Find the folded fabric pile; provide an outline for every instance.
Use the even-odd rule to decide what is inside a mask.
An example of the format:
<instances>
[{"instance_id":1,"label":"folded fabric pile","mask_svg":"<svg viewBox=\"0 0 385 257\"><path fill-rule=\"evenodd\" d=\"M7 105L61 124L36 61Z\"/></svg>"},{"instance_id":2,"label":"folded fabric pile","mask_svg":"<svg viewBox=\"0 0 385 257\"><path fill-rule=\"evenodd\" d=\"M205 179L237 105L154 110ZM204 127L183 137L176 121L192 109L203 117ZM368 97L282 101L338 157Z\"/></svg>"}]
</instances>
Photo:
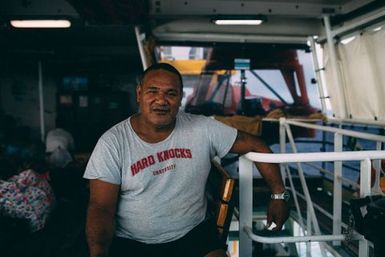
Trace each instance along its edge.
<instances>
[{"instance_id":1,"label":"folded fabric pile","mask_svg":"<svg viewBox=\"0 0 385 257\"><path fill-rule=\"evenodd\" d=\"M54 195L51 187L46 177L46 176L37 173L29 169L11 177L7 180L0 180L0 214L4 216L15 218L24 219L28 221L31 233L37 231L43 228L52 210L54 202Z\"/></svg>"}]
</instances>

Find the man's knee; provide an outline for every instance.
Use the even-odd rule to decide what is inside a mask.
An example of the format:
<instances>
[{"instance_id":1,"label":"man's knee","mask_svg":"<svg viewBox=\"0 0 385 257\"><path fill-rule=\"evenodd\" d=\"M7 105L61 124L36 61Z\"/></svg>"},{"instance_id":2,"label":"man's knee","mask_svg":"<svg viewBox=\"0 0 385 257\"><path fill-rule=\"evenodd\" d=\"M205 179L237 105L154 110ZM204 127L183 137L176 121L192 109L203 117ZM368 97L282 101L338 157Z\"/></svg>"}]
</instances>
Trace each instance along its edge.
<instances>
[{"instance_id":1,"label":"man's knee","mask_svg":"<svg viewBox=\"0 0 385 257\"><path fill-rule=\"evenodd\" d=\"M213 251L212 251L205 255L205 257L228 257L226 253L223 249L217 249Z\"/></svg>"}]
</instances>

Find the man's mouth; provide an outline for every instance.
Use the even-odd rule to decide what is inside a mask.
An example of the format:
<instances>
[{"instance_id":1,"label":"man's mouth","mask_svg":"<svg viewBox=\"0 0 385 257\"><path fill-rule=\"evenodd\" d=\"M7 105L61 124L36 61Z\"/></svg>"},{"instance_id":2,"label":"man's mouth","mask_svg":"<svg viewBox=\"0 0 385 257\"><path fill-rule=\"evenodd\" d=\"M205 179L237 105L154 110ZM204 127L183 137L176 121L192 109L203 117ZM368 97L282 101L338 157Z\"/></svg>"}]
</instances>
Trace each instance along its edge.
<instances>
[{"instance_id":1,"label":"man's mouth","mask_svg":"<svg viewBox=\"0 0 385 257\"><path fill-rule=\"evenodd\" d=\"M159 114L166 114L170 112L170 108L168 107L154 107L153 109L152 107L152 112Z\"/></svg>"}]
</instances>

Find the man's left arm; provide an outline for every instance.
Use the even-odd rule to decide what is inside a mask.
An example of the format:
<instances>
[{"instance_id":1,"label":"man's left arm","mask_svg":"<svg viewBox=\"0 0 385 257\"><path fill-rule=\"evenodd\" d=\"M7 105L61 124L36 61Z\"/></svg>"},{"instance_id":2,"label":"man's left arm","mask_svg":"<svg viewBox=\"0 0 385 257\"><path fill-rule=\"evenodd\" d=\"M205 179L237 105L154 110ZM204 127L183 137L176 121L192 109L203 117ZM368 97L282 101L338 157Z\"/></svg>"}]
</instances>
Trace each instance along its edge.
<instances>
[{"instance_id":1,"label":"man's left arm","mask_svg":"<svg viewBox=\"0 0 385 257\"><path fill-rule=\"evenodd\" d=\"M244 132L238 131L237 137L230 151L231 153L245 154L249 152L272 153L271 149L258 137L248 134ZM271 163L255 163L259 171L262 175L270 188L273 194L279 194L284 192L285 188L282 179L279 167L277 164ZM273 230L277 231L281 230L284 223L287 220L289 213L288 203L284 200L276 199L271 199L267 211L267 226L268 228L273 221L277 226Z\"/></svg>"}]
</instances>

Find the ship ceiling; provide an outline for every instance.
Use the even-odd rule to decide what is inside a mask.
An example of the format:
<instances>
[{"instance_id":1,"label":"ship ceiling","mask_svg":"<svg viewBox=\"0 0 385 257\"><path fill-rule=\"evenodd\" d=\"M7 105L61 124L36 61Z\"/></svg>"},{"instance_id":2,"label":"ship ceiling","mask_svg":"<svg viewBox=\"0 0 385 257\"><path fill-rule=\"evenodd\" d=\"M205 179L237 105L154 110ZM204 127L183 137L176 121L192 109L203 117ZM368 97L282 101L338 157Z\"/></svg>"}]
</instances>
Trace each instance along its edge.
<instances>
[{"instance_id":1,"label":"ship ceiling","mask_svg":"<svg viewBox=\"0 0 385 257\"><path fill-rule=\"evenodd\" d=\"M190 43L218 43L222 42L233 43L305 43L308 36L321 35L323 30L322 17L328 15L332 18L332 22L343 23L365 13L369 13L375 9L384 8L384 1L370 0L299 0L283 1L273 0L266 1L254 0L245 1L225 0L68 0L2 0L0 4L0 54L6 59L11 60L28 56L42 58L55 58L59 60L81 60L85 62L113 58L139 60L139 55L135 35L134 26L139 25L149 34L153 35L158 42L171 42L183 44ZM70 29L13 29L9 24L9 19L26 19L24 18L37 19L51 18L56 19L67 18L73 23ZM256 27L250 26L216 26L211 22L212 18L219 15L261 15L267 19L262 25Z\"/></svg>"}]
</instances>

